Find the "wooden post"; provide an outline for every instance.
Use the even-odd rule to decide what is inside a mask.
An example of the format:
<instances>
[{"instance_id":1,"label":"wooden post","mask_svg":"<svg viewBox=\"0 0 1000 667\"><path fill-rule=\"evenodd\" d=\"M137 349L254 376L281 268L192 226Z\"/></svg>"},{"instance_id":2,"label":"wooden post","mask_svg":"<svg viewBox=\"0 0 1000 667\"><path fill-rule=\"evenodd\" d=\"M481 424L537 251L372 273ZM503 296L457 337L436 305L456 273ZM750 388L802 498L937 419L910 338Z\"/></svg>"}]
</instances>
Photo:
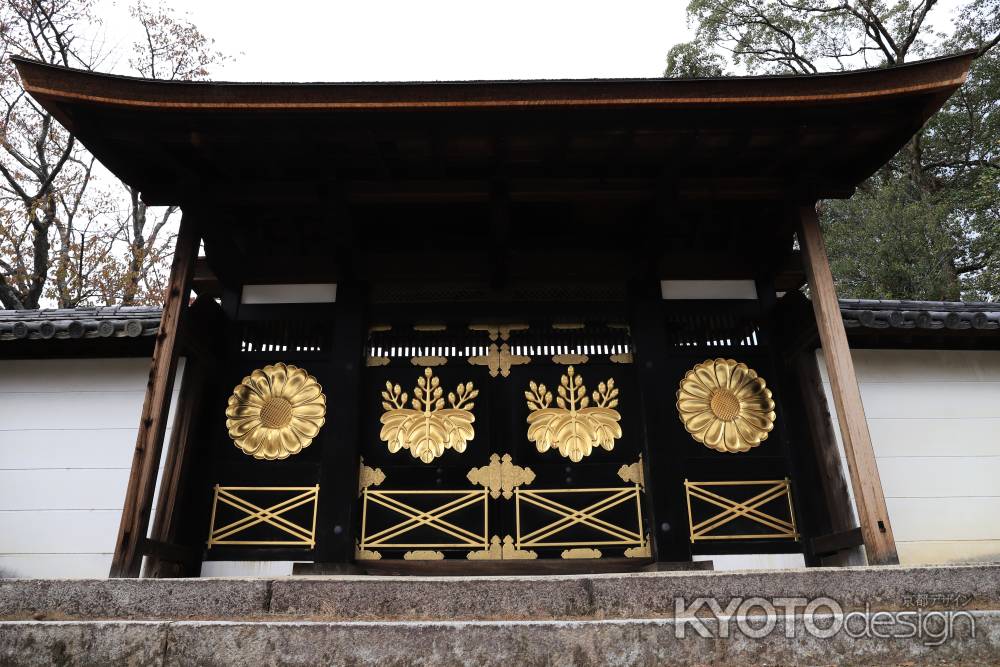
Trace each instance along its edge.
<instances>
[{"instance_id":1,"label":"wooden post","mask_svg":"<svg viewBox=\"0 0 1000 667\"><path fill-rule=\"evenodd\" d=\"M223 356L210 337L225 325L221 307L212 299L199 295L199 299L186 310L179 332L179 349L187 359L175 408L171 437L167 447L153 522L149 533L151 542L169 545L179 552L185 551L177 542L179 512L184 501L185 480L187 479L196 438L195 429L202 415L206 380L216 372L216 361ZM170 561L160 553L151 553L146 549L147 558L142 571L142 577L174 577L195 575L194 562L201 558L189 558L187 553L182 561ZM200 550L190 548L191 552L200 555Z\"/></svg>"},{"instance_id":2,"label":"wooden post","mask_svg":"<svg viewBox=\"0 0 1000 667\"><path fill-rule=\"evenodd\" d=\"M142 547L147 533L161 452L169 411L178 355L177 335L179 322L189 300L191 280L199 246L199 236L195 229L195 221L186 216L181 221L159 330L156 339L128 485L110 572L110 577L138 577L143 555Z\"/></svg>"},{"instance_id":3,"label":"wooden post","mask_svg":"<svg viewBox=\"0 0 1000 667\"><path fill-rule=\"evenodd\" d=\"M647 274L632 285L630 297L630 326L634 352L635 370L641 392L644 435L645 492L648 501L646 514L653 548L653 557L659 562L683 562L691 560L691 543L688 535L683 474L684 466L678 447L664 446L670 441L667 420L675 417L672 410L663 408L673 405L675 387L664 382L663 377L670 367L667 355L664 309L660 293L660 282L654 275Z\"/></svg>"},{"instance_id":4,"label":"wooden post","mask_svg":"<svg viewBox=\"0 0 1000 667\"><path fill-rule=\"evenodd\" d=\"M899 563L882 487L840 309L815 206L811 205L798 208L798 238L802 253L818 330L824 354L850 474L858 516L869 563L882 565Z\"/></svg>"},{"instance_id":5,"label":"wooden post","mask_svg":"<svg viewBox=\"0 0 1000 667\"><path fill-rule=\"evenodd\" d=\"M319 503L320 522L317 528L317 545L315 554L316 564L345 564L353 562L358 486L359 450L361 439L361 420L363 412L362 371L365 357L364 346L367 334L366 298L364 286L343 281L338 287L331 359L332 366L328 376L332 384L327 393L336 397L337 425L323 445Z\"/></svg>"}]
</instances>

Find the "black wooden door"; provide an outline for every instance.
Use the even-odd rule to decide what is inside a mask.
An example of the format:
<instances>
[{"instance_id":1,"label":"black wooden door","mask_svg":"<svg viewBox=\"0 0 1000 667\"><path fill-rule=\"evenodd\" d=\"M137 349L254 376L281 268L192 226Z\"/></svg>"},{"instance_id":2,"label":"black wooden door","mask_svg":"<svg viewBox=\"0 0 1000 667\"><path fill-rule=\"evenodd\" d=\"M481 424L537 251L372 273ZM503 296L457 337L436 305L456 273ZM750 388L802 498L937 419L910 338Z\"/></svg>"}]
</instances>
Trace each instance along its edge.
<instances>
[{"instance_id":1,"label":"black wooden door","mask_svg":"<svg viewBox=\"0 0 1000 667\"><path fill-rule=\"evenodd\" d=\"M642 486L642 428L639 415L639 397L631 364L610 362L607 355L588 355L585 363L554 363L550 354L529 365L514 368L504 386L505 423L511 429L502 436L515 461L534 472L533 483L518 488L513 506L505 515L518 546L544 557L586 558L647 556Z\"/></svg>"},{"instance_id":2,"label":"black wooden door","mask_svg":"<svg viewBox=\"0 0 1000 667\"><path fill-rule=\"evenodd\" d=\"M771 423L752 440L738 443L713 442L703 430L700 439L692 434L694 421L686 423L674 396L664 408L671 416L665 420L663 446L673 450L673 474L654 468L652 474L672 485L655 509L663 517L675 507L685 508L687 526L682 527L693 555L801 552L803 547L795 507L795 478L788 423L793 417L782 407L785 391L776 361L778 352L770 344L770 327L760 313L758 302L665 302L663 308L666 326L661 371L672 389L684 389L688 374L699 374L695 389L685 389L685 396L699 395L714 396L720 387L754 387L753 396L741 395L743 415L758 411L744 425L762 418ZM725 421L725 404L711 406L714 422Z\"/></svg>"},{"instance_id":3,"label":"black wooden door","mask_svg":"<svg viewBox=\"0 0 1000 667\"><path fill-rule=\"evenodd\" d=\"M362 406L362 484L373 482L360 492L359 558L376 553L386 558L403 557L425 559L440 553L455 554L484 549L488 543L490 523L496 523L496 508L490 506L487 495L466 478L471 466L486 465L494 448L491 435L493 386L486 370L458 364L439 366L415 365L404 359L401 363L367 369Z\"/></svg>"},{"instance_id":4,"label":"black wooden door","mask_svg":"<svg viewBox=\"0 0 1000 667\"><path fill-rule=\"evenodd\" d=\"M644 523L639 405L626 332L603 325L555 329L549 324L455 328L434 332L390 331L372 335L363 398L362 458L358 558L463 559L647 557L649 552Z\"/></svg>"},{"instance_id":5,"label":"black wooden door","mask_svg":"<svg viewBox=\"0 0 1000 667\"><path fill-rule=\"evenodd\" d=\"M314 560L319 548L320 498L331 489L322 488L324 454L332 448L342 414L338 414L339 398L330 356L333 321L321 310L316 318L305 320L277 319L235 322L230 327L228 353L217 376L209 380L196 464L192 467L196 492L190 500L190 512L202 540L208 525L204 556L206 560ZM254 385L253 409L246 419L233 419L243 386ZM260 426L274 426L269 420L278 420L287 435L273 439L252 437L269 430Z\"/></svg>"}]
</instances>

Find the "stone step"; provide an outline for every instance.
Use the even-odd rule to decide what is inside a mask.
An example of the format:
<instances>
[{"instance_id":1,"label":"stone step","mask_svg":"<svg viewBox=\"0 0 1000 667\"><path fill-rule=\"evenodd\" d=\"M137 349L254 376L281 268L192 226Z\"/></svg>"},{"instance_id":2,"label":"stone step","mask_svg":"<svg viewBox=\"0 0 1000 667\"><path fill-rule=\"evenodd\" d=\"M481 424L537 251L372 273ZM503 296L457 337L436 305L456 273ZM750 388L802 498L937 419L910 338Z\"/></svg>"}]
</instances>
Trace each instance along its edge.
<instances>
[{"instance_id":1,"label":"stone step","mask_svg":"<svg viewBox=\"0 0 1000 667\"><path fill-rule=\"evenodd\" d=\"M0 664L10 667L44 665L160 665L247 666L339 664L391 666L396 665L543 665L587 667L593 665L755 665L764 664L887 665L996 664L1000 658L1000 613L976 610L944 641L924 637L883 639L838 633L828 637L816 637L800 619L786 624L785 616L777 619L773 630L760 638L743 631L727 618L720 623L731 628L722 634L719 621L705 620L704 637L686 624L683 636L678 636L679 619L643 619L494 621L256 622L210 621L0 621Z\"/></svg>"},{"instance_id":2,"label":"stone step","mask_svg":"<svg viewBox=\"0 0 1000 667\"><path fill-rule=\"evenodd\" d=\"M678 597L687 608L695 598L714 597L724 608L733 598L831 598L845 610L952 609L1000 610L1000 566L945 566L939 567L819 568L794 570L725 572L664 572L560 576L467 577L397 577L351 576L225 579L0 580L0 620L156 620L161 619L378 621L533 620L667 618L675 614Z\"/></svg>"}]
</instances>

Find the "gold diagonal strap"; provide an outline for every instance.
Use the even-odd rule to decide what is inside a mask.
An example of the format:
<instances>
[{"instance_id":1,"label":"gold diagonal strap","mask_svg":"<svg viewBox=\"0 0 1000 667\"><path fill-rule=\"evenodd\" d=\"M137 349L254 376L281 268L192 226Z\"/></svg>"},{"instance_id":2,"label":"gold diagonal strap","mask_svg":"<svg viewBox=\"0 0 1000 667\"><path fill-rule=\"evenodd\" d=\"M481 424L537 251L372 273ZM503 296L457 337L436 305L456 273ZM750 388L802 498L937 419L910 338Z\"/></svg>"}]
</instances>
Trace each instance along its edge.
<instances>
[{"instance_id":1,"label":"gold diagonal strap","mask_svg":"<svg viewBox=\"0 0 1000 667\"><path fill-rule=\"evenodd\" d=\"M689 518L690 538L692 542L700 540L729 540L771 538L785 538L798 539L790 491L790 482L786 479L780 480L707 482L685 482ZM725 525L739 518L746 518L773 531L750 534L729 535L709 534ZM747 487L766 486L763 491L745 500L735 500L705 487L718 487L723 488L731 486ZM722 510L699 523L694 523L692 508L692 498L705 502ZM759 508L783 497L787 499L790 520L786 520Z\"/></svg>"},{"instance_id":2,"label":"gold diagonal strap","mask_svg":"<svg viewBox=\"0 0 1000 667\"><path fill-rule=\"evenodd\" d=\"M420 510L382 492L372 492L369 497L373 502L402 515L408 517L408 519L383 530L371 536L366 537L366 544L373 545L377 542L383 542L403 533L414 529L422 525L426 525L460 539L471 537L478 538L475 534L449 522L442 520L443 517L479 501L480 492L467 494L427 511Z\"/></svg>"},{"instance_id":3,"label":"gold diagonal strap","mask_svg":"<svg viewBox=\"0 0 1000 667\"><path fill-rule=\"evenodd\" d=\"M428 546L424 543L389 543L392 539L422 526L426 526L461 541L455 545L433 545L437 546L470 546L479 547L485 543L487 539L485 503L486 489L471 491L436 491L418 492L368 491L365 495L365 500L381 506L407 518L368 537L363 529L362 545L366 547L384 546L411 547ZM480 502L484 503L484 533L480 535L445 520L443 517ZM457 498L429 510L421 510L399 500L395 495L429 495L434 494L461 494Z\"/></svg>"},{"instance_id":4,"label":"gold diagonal strap","mask_svg":"<svg viewBox=\"0 0 1000 667\"><path fill-rule=\"evenodd\" d=\"M720 495L702 487L692 486L690 492L692 496L707 502L723 509L724 511L712 517L693 526L696 532L705 532L719 527L737 518L744 516L776 530L781 530L791 527L789 523L758 510L756 508L784 495L785 491L784 486L779 484L764 491L753 497L741 502Z\"/></svg>"},{"instance_id":5,"label":"gold diagonal strap","mask_svg":"<svg viewBox=\"0 0 1000 667\"><path fill-rule=\"evenodd\" d=\"M609 496L579 510L559 503L534 490L527 490L520 494L525 501L561 516L561 518L520 537L520 543L526 546L537 546L539 542L574 525L582 524L601 532L620 539L615 542L604 542L608 544L624 541L630 543L641 539L641 534L596 517L601 513L632 499L634 495L634 488L616 490Z\"/></svg>"},{"instance_id":6,"label":"gold diagonal strap","mask_svg":"<svg viewBox=\"0 0 1000 667\"><path fill-rule=\"evenodd\" d=\"M577 523L589 521L600 524L610 529L625 531L632 535L638 535L609 522L603 520L596 517L597 514L632 499L635 492L634 487L624 489L600 489L600 491L613 491L618 492L607 498L602 499L588 507L578 510L562 504L541 495L534 490L526 490L523 494L525 500L563 516L564 517L555 523L566 523L565 529ZM543 490L541 493L550 493L581 492L594 491L587 489L574 489L564 490ZM526 538L532 536L540 530L536 530ZM538 500L547 504L542 505ZM544 526L541 530L546 530Z\"/></svg>"},{"instance_id":7,"label":"gold diagonal strap","mask_svg":"<svg viewBox=\"0 0 1000 667\"><path fill-rule=\"evenodd\" d=\"M720 513L693 526L696 532L708 532L742 516L779 531L792 529L792 523L758 510L758 508L777 498L784 496L786 490L781 486L775 486L743 502L738 502L715 493L703 488L692 488L690 492L693 496L723 509Z\"/></svg>"},{"instance_id":8,"label":"gold diagonal strap","mask_svg":"<svg viewBox=\"0 0 1000 667\"><path fill-rule=\"evenodd\" d=\"M266 508L262 508L220 488L219 501L246 513L248 515L228 525L215 529L216 540L222 539L261 523L266 523L302 539L309 539L309 530L283 518L281 514L313 501L311 492L304 493Z\"/></svg>"},{"instance_id":9,"label":"gold diagonal strap","mask_svg":"<svg viewBox=\"0 0 1000 667\"><path fill-rule=\"evenodd\" d=\"M304 540L310 539L309 530L284 518L280 515L314 500L311 492L307 492L281 502L267 508L262 508L220 487L218 498L221 502L247 514L248 515L232 523L215 530L216 541L223 539L261 523L266 523L282 531Z\"/></svg>"},{"instance_id":10,"label":"gold diagonal strap","mask_svg":"<svg viewBox=\"0 0 1000 667\"><path fill-rule=\"evenodd\" d=\"M216 485L214 494L208 548L216 545L293 546L315 546L315 530L319 486L312 487L224 487ZM231 537L263 523L294 539L281 539L235 540ZM241 496L240 492L271 493L300 492L295 495L263 508ZM309 526L300 525L284 517L289 511L312 503L312 520ZM241 518L219 527L215 526L220 503L244 514Z\"/></svg>"}]
</instances>

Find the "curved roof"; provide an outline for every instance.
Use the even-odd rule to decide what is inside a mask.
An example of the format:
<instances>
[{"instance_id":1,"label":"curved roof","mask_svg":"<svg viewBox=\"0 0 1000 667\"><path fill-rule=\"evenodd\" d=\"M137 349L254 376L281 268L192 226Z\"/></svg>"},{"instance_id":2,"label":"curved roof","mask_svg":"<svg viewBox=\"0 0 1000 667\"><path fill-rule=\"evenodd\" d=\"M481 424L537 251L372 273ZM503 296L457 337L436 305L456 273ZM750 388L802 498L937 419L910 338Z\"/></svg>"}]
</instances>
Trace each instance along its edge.
<instances>
[{"instance_id":1,"label":"curved roof","mask_svg":"<svg viewBox=\"0 0 1000 667\"><path fill-rule=\"evenodd\" d=\"M641 106L671 107L686 106L717 107L721 106L813 104L820 102L848 102L916 94L949 93L965 81L973 51L895 67L804 75L776 75L704 78L509 80L336 83L223 82L155 80L66 68L12 56L27 91L37 98L62 102L85 102L126 107L252 111L271 110L311 110L402 109L490 107L501 108Z\"/></svg>"},{"instance_id":2,"label":"curved roof","mask_svg":"<svg viewBox=\"0 0 1000 667\"><path fill-rule=\"evenodd\" d=\"M969 53L885 69L814 75L699 79L562 80L381 83L237 83L158 81L80 71L14 58L25 89L58 118L113 172L140 191L149 203L188 203L197 199L258 204L289 185L302 191L273 205L326 206L330 181L348 201L485 200L498 173L504 176L512 199L548 200L561 197L649 198L667 182L675 198L772 199L849 196L854 187L894 154L965 79L973 55Z\"/></svg>"}]
</instances>

